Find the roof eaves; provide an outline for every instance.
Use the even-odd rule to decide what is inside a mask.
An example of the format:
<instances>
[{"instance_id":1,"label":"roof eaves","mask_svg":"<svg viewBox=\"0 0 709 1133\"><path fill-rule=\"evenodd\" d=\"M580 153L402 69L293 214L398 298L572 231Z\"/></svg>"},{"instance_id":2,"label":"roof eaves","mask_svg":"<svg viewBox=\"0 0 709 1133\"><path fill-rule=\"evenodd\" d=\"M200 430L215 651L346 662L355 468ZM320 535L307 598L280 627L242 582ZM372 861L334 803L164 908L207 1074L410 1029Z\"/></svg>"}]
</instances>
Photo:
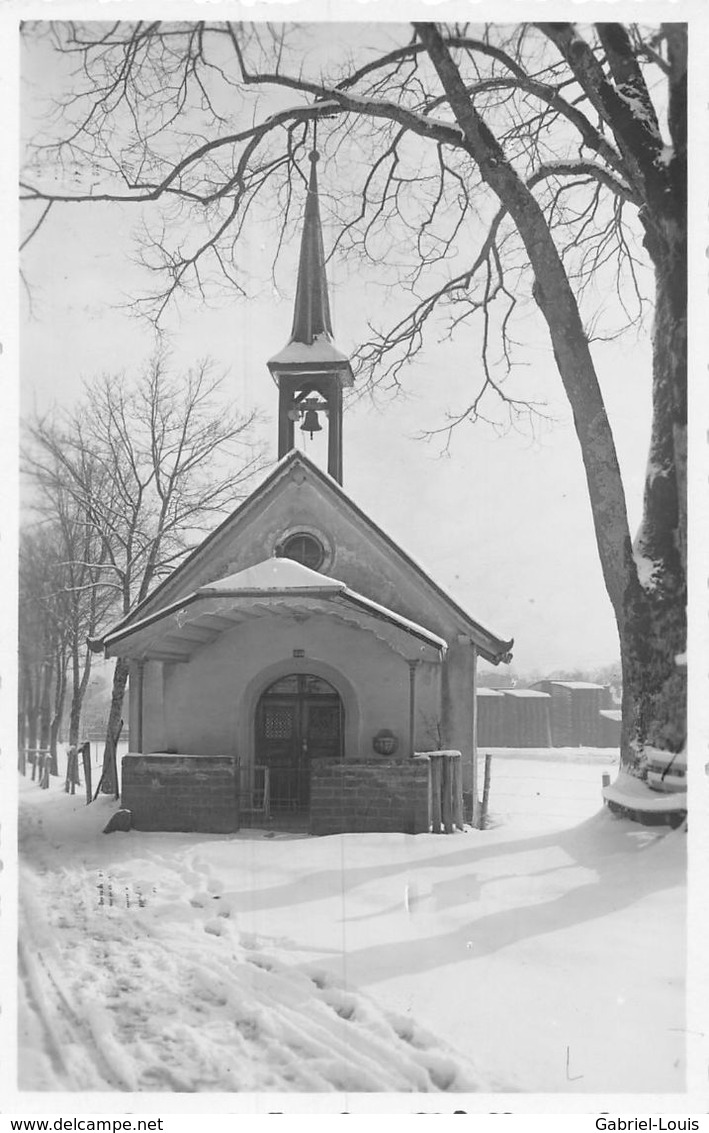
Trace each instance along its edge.
<instances>
[{"instance_id":1,"label":"roof eaves","mask_svg":"<svg viewBox=\"0 0 709 1133\"><path fill-rule=\"evenodd\" d=\"M514 644L514 638L506 640L487 630L472 618L439 584L434 581L420 565L362 510L335 479L312 462L304 454L298 453L310 469L338 495L344 499L356 514L380 536L388 546L395 550L418 575L423 578L450 607L464 620L465 624L484 640L475 642L482 656L492 664L497 664L511 660L511 651Z\"/></svg>"},{"instance_id":2,"label":"roof eaves","mask_svg":"<svg viewBox=\"0 0 709 1133\"><path fill-rule=\"evenodd\" d=\"M211 532L192 550L172 572L159 582L157 586L114 625L114 627L101 637L93 639L99 649L106 638L132 619L143 607L154 600L168 584L200 554L207 545L211 545L235 520L248 512L264 494L270 490L281 477L289 465L302 455L298 450L292 450L279 460L261 483ZM315 467L309 460L311 466Z\"/></svg>"},{"instance_id":3,"label":"roof eaves","mask_svg":"<svg viewBox=\"0 0 709 1133\"><path fill-rule=\"evenodd\" d=\"M365 611L375 617L394 625L403 631L421 640L437 649L444 654L447 649L447 642L431 631L363 596L346 588L341 597L345 602Z\"/></svg>"}]
</instances>

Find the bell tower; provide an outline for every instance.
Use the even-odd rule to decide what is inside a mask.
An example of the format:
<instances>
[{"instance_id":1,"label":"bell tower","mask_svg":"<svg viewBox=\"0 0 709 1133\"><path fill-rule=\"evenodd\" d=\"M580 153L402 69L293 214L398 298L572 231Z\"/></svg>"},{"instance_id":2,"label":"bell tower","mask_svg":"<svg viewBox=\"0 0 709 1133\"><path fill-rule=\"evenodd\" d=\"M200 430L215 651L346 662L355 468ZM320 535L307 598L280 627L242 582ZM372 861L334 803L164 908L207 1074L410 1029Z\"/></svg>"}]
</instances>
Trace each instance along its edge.
<instances>
[{"instance_id":1,"label":"bell tower","mask_svg":"<svg viewBox=\"0 0 709 1133\"><path fill-rule=\"evenodd\" d=\"M353 385L354 378L349 359L334 346L319 206L316 168L319 155L315 149L309 154L310 170L300 254L292 331L288 344L267 363L279 390L278 433L278 458L282 459L294 446L296 421L302 421L300 428L311 434L322 429L320 414L325 417L328 433L328 472L338 483L342 483L342 442L343 388Z\"/></svg>"}]
</instances>

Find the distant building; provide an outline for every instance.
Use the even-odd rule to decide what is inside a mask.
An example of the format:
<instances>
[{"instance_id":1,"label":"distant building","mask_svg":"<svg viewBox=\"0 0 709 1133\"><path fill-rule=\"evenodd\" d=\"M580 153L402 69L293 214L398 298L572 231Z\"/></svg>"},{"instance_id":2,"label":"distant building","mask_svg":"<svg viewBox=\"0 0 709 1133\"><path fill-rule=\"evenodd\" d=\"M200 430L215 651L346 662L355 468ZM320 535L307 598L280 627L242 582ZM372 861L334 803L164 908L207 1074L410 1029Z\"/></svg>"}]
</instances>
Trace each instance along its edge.
<instances>
[{"instance_id":1,"label":"distant building","mask_svg":"<svg viewBox=\"0 0 709 1133\"><path fill-rule=\"evenodd\" d=\"M558 747L593 746L606 746L608 733L600 715L601 710L613 708L610 687L581 681L545 680L536 683L533 687L550 695L551 731L552 745Z\"/></svg>"},{"instance_id":2,"label":"distant building","mask_svg":"<svg viewBox=\"0 0 709 1133\"><path fill-rule=\"evenodd\" d=\"M606 686L577 681L544 680L536 683L530 688L501 688L477 687L478 715L478 743L481 748L618 747L620 743L620 711L609 706L613 703L610 689Z\"/></svg>"}]
</instances>

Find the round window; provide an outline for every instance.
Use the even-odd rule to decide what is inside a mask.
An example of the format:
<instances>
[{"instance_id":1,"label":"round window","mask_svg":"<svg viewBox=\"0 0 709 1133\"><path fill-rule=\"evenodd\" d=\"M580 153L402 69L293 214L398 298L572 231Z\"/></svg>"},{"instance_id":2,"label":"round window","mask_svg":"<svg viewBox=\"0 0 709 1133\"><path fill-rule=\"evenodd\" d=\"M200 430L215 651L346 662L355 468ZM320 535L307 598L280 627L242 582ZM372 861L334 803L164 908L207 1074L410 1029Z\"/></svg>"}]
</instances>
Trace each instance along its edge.
<instances>
[{"instance_id":1,"label":"round window","mask_svg":"<svg viewBox=\"0 0 709 1133\"><path fill-rule=\"evenodd\" d=\"M325 560L325 550L321 542L310 533L300 532L289 536L282 545L281 555L298 562L313 570L319 570Z\"/></svg>"}]
</instances>

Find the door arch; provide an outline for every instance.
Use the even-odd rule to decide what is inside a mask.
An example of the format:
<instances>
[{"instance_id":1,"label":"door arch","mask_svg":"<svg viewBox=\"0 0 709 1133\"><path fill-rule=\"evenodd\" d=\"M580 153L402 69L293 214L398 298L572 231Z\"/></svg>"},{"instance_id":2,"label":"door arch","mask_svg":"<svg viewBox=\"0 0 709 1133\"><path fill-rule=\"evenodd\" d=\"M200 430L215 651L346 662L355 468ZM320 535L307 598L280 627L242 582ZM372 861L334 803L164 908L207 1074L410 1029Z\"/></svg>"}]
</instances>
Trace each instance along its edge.
<instances>
[{"instance_id":1,"label":"door arch","mask_svg":"<svg viewBox=\"0 0 709 1133\"><path fill-rule=\"evenodd\" d=\"M256 764L269 768L271 808L275 811L304 811L310 806L310 765L312 759L321 758L341 759L343 752L344 724L344 707L339 692L324 678L308 672L291 672L276 679L260 694L255 712Z\"/></svg>"}]
</instances>

